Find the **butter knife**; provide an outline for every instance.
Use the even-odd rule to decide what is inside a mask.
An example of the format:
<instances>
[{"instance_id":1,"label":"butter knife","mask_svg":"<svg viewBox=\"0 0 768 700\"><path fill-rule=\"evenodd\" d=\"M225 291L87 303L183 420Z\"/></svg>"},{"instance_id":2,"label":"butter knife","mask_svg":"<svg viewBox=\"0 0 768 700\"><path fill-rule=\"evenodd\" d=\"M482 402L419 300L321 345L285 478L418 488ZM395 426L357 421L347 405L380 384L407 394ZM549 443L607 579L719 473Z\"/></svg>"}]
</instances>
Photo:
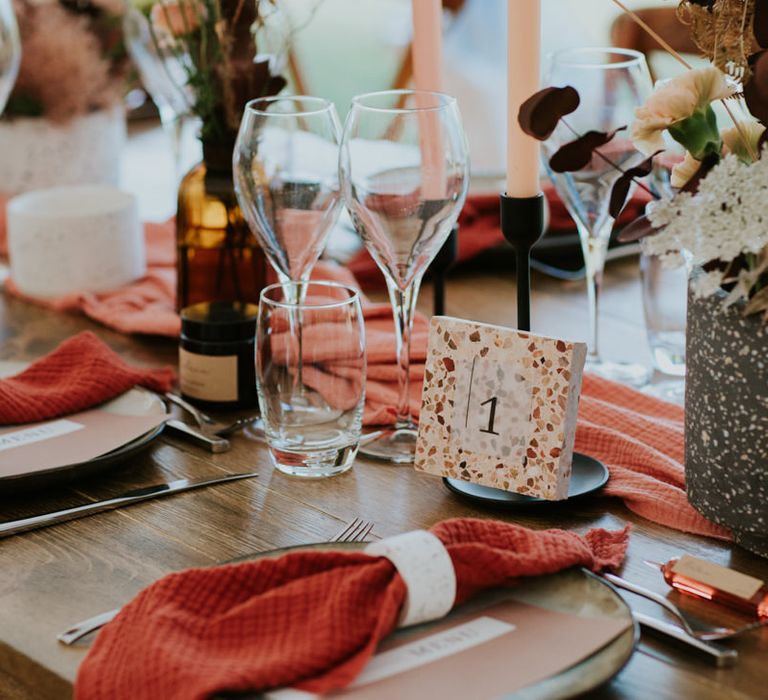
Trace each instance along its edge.
<instances>
[{"instance_id":1,"label":"butter knife","mask_svg":"<svg viewBox=\"0 0 768 700\"><path fill-rule=\"evenodd\" d=\"M644 627L688 646L708 656L719 669L732 666L738 661L738 651L720 644L698 640L687 633L681 628L676 625L668 623L640 612L633 611L633 615L637 622Z\"/></svg>"},{"instance_id":2,"label":"butter knife","mask_svg":"<svg viewBox=\"0 0 768 700\"><path fill-rule=\"evenodd\" d=\"M255 472L229 474L224 476L196 480L184 479L128 491L120 496L112 498L35 516L0 523L0 538L6 537L27 531L60 523L147 500L203 487L258 476Z\"/></svg>"}]
</instances>

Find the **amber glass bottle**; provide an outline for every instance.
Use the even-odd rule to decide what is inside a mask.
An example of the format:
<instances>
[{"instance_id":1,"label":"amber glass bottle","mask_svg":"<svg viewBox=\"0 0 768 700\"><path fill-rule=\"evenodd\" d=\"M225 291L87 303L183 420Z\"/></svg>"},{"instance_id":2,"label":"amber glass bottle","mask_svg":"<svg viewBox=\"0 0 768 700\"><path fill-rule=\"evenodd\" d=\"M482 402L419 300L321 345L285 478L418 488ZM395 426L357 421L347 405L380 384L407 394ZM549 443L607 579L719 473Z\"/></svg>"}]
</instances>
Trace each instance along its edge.
<instances>
[{"instance_id":1,"label":"amber glass bottle","mask_svg":"<svg viewBox=\"0 0 768 700\"><path fill-rule=\"evenodd\" d=\"M271 281L269 266L262 250L243 217L234 192L232 174L232 144L203 144L204 159L184 176L179 187L177 216L178 280L177 307L181 309L196 303L217 301L258 303L261 289Z\"/></svg>"}]
</instances>

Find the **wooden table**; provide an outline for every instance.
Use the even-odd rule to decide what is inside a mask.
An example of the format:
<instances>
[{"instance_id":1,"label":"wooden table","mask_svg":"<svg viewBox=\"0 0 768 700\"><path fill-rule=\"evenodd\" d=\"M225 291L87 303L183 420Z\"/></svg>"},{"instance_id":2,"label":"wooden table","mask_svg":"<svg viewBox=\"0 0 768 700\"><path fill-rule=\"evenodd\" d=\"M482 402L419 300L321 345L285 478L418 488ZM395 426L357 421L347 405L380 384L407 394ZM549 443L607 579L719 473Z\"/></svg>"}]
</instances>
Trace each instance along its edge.
<instances>
[{"instance_id":1,"label":"wooden table","mask_svg":"<svg viewBox=\"0 0 768 700\"><path fill-rule=\"evenodd\" d=\"M597 496L569 505L522 512L489 513L458 500L436 479L403 467L393 467L361 459L349 473L332 479L309 483L287 477L272 469L262 445L237 436L229 453L215 456L171 435L163 435L146 452L106 475L47 493L0 498L0 519L11 519L106 497L129 488L181 477L200 477L256 468L258 478L162 499L0 540L0 698L69 698L77 669L87 650L87 643L67 648L56 642L56 634L79 620L122 605L146 585L169 572L193 566L205 566L253 552L326 539L356 515L374 521L376 535L387 536L456 516L498 517L536 528L557 526L583 531L592 526L615 528L630 520L635 524L624 572L628 578L665 593L658 575L642 564L644 558L663 561L686 551L764 578L768 577L768 562L730 545L672 531L632 515L621 502ZM646 637L626 667L596 698L685 698L710 699L764 697L768 674L763 655L768 649L768 629L733 642L742 655L737 668L717 670L700 657L669 643ZM32 359L50 350L63 339L83 329L93 329L129 361L150 365L175 362L176 344L168 340L120 336L81 318L50 312L7 297L0 300L0 359ZM514 287L504 261L486 261L455 273L447 294L448 311L454 315L514 325ZM647 361L635 261L611 264L604 299L604 334L608 356ZM538 330L583 338L587 316L583 284L560 283L534 275L533 325ZM421 307L430 311L429 287L422 292ZM642 609L659 616L661 611L650 603Z\"/></svg>"}]
</instances>

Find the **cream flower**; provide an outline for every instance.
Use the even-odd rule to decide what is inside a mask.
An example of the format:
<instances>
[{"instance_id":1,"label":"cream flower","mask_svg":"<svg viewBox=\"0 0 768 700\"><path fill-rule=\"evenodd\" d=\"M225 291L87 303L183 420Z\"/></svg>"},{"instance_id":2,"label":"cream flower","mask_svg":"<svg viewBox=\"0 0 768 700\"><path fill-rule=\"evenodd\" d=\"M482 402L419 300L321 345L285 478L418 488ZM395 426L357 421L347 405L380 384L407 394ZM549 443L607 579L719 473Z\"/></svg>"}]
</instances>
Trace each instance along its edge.
<instances>
[{"instance_id":1,"label":"cream flower","mask_svg":"<svg viewBox=\"0 0 768 700\"><path fill-rule=\"evenodd\" d=\"M741 121L739 124L741 131L735 126L721 130L720 134L723 141L725 153L734 153L738 158L750 163L753 159L751 153L759 153L758 144L759 140L765 129L763 125L755 121ZM742 137L743 132L749 145L746 145Z\"/></svg>"},{"instance_id":2,"label":"cream flower","mask_svg":"<svg viewBox=\"0 0 768 700\"><path fill-rule=\"evenodd\" d=\"M725 75L717 68L711 66L702 69L690 70L661 84L635 113L636 119L632 126L632 139L639 150L649 155L654 152L664 148L663 131L699 112L704 112L712 102L734 94L734 88L729 84Z\"/></svg>"},{"instance_id":3,"label":"cream flower","mask_svg":"<svg viewBox=\"0 0 768 700\"><path fill-rule=\"evenodd\" d=\"M161 0L152 6L150 17L153 26L156 31L168 34L174 37L183 36L190 33L199 27L201 20L205 18L206 8L197 0Z\"/></svg>"},{"instance_id":4,"label":"cream flower","mask_svg":"<svg viewBox=\"0 0 768 700\"><path fill-rule=\"evenodd\" d=\"M697 172L702 162L692 157L689 152L686 152L684 159L675 165L671 171L670 184L676 188L682 188Z\"/></svg>"}]
</instances>

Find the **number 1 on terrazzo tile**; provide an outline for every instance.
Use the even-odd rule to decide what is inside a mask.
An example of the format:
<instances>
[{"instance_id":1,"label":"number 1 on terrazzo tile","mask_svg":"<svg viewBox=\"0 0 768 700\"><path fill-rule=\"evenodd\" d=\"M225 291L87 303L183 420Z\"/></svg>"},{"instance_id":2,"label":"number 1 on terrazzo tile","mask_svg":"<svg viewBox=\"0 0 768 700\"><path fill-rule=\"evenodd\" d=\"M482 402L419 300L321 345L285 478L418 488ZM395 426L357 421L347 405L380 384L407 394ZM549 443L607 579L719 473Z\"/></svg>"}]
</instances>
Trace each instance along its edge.
<instances>
[{"instance_id":1,"label":"number 1 on terrazzo tile","mask_svg":"<svg viewBox=\"0 0 768 700\"><path fill-rule=\"evenodd\" d=\"M586 344L537 335L517 330L446 317L435 317L431 320L415 466L417 470L445 477L460 479L531 496L554 500L566 498L570 478L577 409L586 350Z\"/></svg>"}]
</instances>

